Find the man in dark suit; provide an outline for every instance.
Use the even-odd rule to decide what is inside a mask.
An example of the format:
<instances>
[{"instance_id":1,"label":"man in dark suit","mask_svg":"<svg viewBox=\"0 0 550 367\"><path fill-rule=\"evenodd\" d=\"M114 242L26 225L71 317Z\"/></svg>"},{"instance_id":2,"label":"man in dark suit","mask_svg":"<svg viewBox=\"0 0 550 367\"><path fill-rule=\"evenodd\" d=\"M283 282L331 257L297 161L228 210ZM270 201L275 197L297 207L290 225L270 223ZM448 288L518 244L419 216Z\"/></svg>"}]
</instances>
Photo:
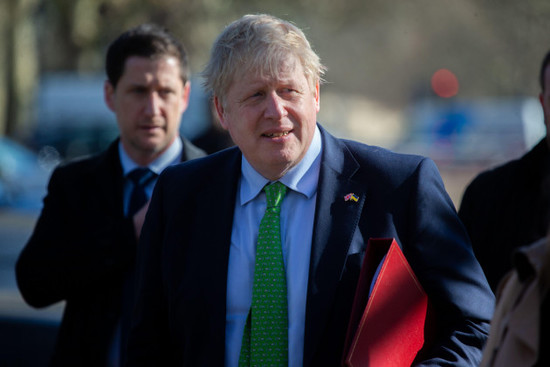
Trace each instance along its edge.
<instances>
[{"instance_id":1,"label":"man in dark suit","mask_svg":"<svg viewBox=\"0 0 550 367\"><path fill-rule=\"evenodd\" d=\"M471 239L474 251L487 277L490 286L495 290L503 276L512 269L512 255L517 248L531 244L546 236L550 215L550 160L549 147L550 139L547 134L535 147L520 158L479 174L466 188L459 210L459 216L465 225ZM539 97L544 113L545 126L547 130L550 123L550 51L543 59L539 78L541 90Z\"/></svg>"},{"instance_id":2,"label":"man in dark suit","mask_svg":"<svg viewBox=\"0 0 550 367\"><path fill-rule=\"evenodd\" d=\"M131 308L133 277L137 242L147 207L147 202L159 173L167 166L205 155L179 134L180 119L187 106L190 92L188 63L185 50L178 40L156 25L141 25L124 33L110 45L107 53L106 66L108 79L105 83L105 101L116 116L121 136L109 146L107 150L96 155L63 164L52 173L44 206L33 233L17 262L16 273L19 288L25 300L33 307L44 307L60 301L66 301L65 309L51 366L119 366L125 350L129 317L125 317ZM136 181L131 181L135 171L145 173Z\"/></svg>"},{"instance_id":3,"label":"man in dark suit","mask_svg":"<svg viewBox=\"0 0 550 367\"><path fill-rule=\"evenodd\" d=\"M361 264L369 238L396 238L434 306L436 337L417 355L417 365L476 366L480 360L495 300L471 249L468 238L433 162L421 157L396 154L383 149L333 137L315 122L320 105L320 83L324 68L301 30L287 22L268 15L247 15L228 26L215 42L210 60L204 72L207 87L212 90L218 117L238 146L164 171L156 186L138 250L137 298L129 344L129 366L239 366L247 365L310 366L340 366L345 337ZM267 230L262 216L265 211L271 222ZM272 220L272 213L279 211L278 220ZM280 294L286 306L279 308ZM281 261L284 275L278 277Z\"/></svg>"}]
</instances>

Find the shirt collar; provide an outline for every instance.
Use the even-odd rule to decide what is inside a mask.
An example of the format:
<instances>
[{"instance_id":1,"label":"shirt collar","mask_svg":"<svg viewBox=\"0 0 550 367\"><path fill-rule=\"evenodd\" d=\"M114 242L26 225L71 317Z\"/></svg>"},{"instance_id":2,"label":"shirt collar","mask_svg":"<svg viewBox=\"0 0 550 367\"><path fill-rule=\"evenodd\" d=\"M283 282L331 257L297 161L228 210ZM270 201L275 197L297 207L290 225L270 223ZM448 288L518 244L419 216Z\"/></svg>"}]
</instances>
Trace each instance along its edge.
<instances>
[{"instance_id":1,"label":"shirt collar","mask_svg":"<svg viewBox=\"0 0 550 367\"><path fill-rule=\"evenodd\" d=\"M181 155L183 148L183 144L180 138L178 136L165 152L147 166L152 171L157 174L159 174L168 166L177 163L181 160ZM125 176L134 169L140 167L140 166L131 159L124 149L121 141L119 141L118 147L120 159L123 171L123 175Z\"/></svg>"},{"instance_id":2,"label":"shirt collar","mask_svg":"<svg viewBox=\"0 0 550 367\"><path fill-rule=\"evenodd\" d=\"M292 190L302 194L309 198L316 192L320 167L320 159L322 147L320 132L316 125L313 138L309 148L302 160L294 167L289 170L279 181ZM242 157L241 172L240 199L240 204L244 205L255 198L269 181L253 168L243 155Z\"/></svg>"}]
</instances>

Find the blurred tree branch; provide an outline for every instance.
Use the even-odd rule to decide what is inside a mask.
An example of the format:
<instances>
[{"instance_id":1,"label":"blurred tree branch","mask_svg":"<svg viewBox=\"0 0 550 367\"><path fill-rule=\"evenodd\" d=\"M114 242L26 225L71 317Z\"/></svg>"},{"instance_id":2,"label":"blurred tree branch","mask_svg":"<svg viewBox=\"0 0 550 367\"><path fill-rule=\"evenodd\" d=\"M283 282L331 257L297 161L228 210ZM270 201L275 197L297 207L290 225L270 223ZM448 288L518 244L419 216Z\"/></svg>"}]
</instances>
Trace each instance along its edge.
<instances>
[{"instance_id":1,"label":"blurred tree branch","mask_svg":"<svg viewBox=\"0 0 550 367\"><path fill-rule=\"evenodd\" d=\"M546 0L483 0L418 0L411 2L384 0L347 0L343 2L328 0L16 0L0 0L0 133L15 135L27 130L30 119L32 92L39 71L103 72L105 48L122 31L140 23L153 22L163 25L183 41L189 51L193 73L199 72L207 61L212 42L226 24L246 13L270 13L292 21L302 28L329 69L325 88L344 93L359 94L395 108L402 108L415 96L430 92L429 78L439 68L450 68L459 77L461 94L470 96L534 94L538 92L537 82L538 66L550 43L549 23L550 3Z\"/></svg>"},{"instance_id":2,"label":"blurred tree branch","mask_svg":"<svg viewBox=\"0 0 550 367\"><path fill-rule=\"evenodd\" d=\"M38 71L38 58L35 34L34 14L37 9L38 0L4 0L0 6L0 24L4 25L0 29L0 46L1 50L0 65L0 84L4 87L0 88L0 134L25 136L31 118L32 102Z\"/></svg>"}]
</instances>

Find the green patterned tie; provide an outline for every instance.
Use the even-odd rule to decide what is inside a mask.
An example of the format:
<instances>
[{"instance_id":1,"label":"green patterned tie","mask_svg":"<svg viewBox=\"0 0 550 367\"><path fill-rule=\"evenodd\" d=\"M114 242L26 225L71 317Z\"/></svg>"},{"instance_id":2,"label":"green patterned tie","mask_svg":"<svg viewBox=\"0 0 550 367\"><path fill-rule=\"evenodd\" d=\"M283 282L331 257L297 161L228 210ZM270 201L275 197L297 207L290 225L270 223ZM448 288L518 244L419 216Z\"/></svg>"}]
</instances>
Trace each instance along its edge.
<instances>
[{"instance_id":1,"label":"green patterned tie","mask_svg":"<svg viewBox=\"0 0 550 367\"><path fill-rule=\"evenodd\" d=\"M281 245L279 215L280 211L280 206L286 192L286 186L279 182L275 183L264 187L267 199L267 208L260 224L256 254L252 301L251 307L245 326L239 363L239 367L250 366L288 366L288 313L286 280Z\"/></svg>"}]
</instances>

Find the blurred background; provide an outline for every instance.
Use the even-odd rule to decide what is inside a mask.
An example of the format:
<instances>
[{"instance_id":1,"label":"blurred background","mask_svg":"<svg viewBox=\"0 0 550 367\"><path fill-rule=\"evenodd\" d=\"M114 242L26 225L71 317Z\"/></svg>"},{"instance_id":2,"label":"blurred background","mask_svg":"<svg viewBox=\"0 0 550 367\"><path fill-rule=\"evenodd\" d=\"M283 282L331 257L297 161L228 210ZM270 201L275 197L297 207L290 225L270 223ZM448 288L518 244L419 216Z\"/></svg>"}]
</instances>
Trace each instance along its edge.
<instances>
[{"instance_id":1,"label":"blurred background","mask_svg":"<svg viewBox=\"0 0 550 367\"><path fill-rule=\"evenodd\" d=\"M103 149L117 134L114 118L103 102L104 56L108 43L126 29L144 22L155 22L165 26L184 42L189 52L193 73L191 105L183 118L182 133L209 151L218 149L219 126L213 121L208 98L202 90L198 74L206 62L212 42L224 26L246 13L267 12L294 22L303 29L328 70L321 91L321 110L319 121L333 134L394 150L429 156L436 162L455 206L459 206L464 188L479 171L519 156L536 144L545 133L542 111L537 98L539 92L538 73L543 56L550 48L550 2L545 0L420 0L410 1L378 0L140 0L0 0L0 366L45 366L63 305L56 305L45 310L33 310L23 303L16 288L13 266L35 223L51 170L61 161Z\"/></svg>"}]
</instances>

